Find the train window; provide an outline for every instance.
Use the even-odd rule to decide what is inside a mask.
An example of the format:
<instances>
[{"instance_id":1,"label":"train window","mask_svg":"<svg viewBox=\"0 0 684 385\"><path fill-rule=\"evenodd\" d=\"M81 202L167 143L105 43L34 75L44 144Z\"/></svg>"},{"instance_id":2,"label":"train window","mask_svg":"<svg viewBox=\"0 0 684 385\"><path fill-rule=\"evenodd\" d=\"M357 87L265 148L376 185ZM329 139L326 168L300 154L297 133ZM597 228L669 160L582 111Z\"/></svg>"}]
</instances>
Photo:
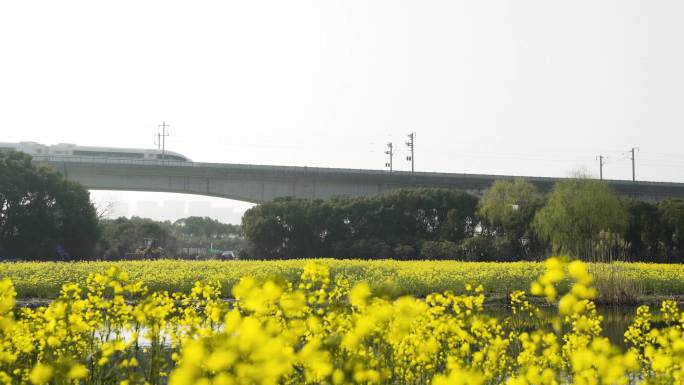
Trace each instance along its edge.
<instances>
[{"instance_id":1,"label":"train window","mask_svg":"<svg viewBox=\"0 0 684 385\"><path fill-rule=\"evenodd\" d=\"M161 155L163 154L158 154L157 157L159 159L173 160L180 161L186 161L186 159L182 157L174 155L167 154Z\"/></svg>"},{"instance_id":2,"label":"train window","mask_svg":"<svg viewBox=\"0 0 684 385\"><path fill-rule=\"evenodd\" d=\"M144 158L144 153L120 152L95 151L80 150L74 150L73 153L75 155L86 156L103 157L126 158Z\"/></svg>"}]
</instances>

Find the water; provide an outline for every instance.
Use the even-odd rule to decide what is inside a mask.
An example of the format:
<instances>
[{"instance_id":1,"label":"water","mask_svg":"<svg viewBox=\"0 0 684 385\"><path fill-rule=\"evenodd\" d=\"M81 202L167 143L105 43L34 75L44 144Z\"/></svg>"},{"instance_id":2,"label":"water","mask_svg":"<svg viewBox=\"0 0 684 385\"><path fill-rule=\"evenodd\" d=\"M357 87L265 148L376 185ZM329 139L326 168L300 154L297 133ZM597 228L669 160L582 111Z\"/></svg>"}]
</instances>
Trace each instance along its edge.
<instances>
[{"instance_id":1,"label":"water","mask_svg":"<svg viewBox=\"0 0 684 385\"><path fill-rule=\"evenodd\" d=\"M619 305L621 306L597 306L597 312L603 317L602 326L603 328L602 335L606 337L616 346L624 350L628 347L624 340L624 334L632 322L636 314L636 306ZM512 314L511 308L503 305L493 305L485 307L485 314L501 319ZM550 321L558 314L558 309L550 306L540 307L543 320ZM533 325L529 325L531 330L535 328Z\"/></svg>"},{"instance_id":2,"label":"water","mask_svg":"<svg viewBox=\"0 0 684 385\"><path fill-rule=\"evenodd\" d=\"M603 329L602 334L610 340L614 345L619 347L624 350L628 347L624 340L624 333L631 324L636 314L636 310L637 306L623 305L617 306L598 306L597 311L603 318L602 325ZM512 314L512 309L508 306L500 304L485 305L485 314L501 319ZM540 308L543 315L543 319L549 321L557 315L557 308L550 306L544 306ZM139 336L139 343L141 347L149 347L150 343L144 336L146 329L141 329ZM19 307L29 307L44 306L49 305L49 300L39 304L31 303L18 303ZM124 331L124 338L127 342L130 338L131 331ZM530 330L536 328L536 325L529 324ZM167 338L166 344L170 343L170 338ZM164 337L171 337L167 335Z\"/></svg>"}]
</instances>

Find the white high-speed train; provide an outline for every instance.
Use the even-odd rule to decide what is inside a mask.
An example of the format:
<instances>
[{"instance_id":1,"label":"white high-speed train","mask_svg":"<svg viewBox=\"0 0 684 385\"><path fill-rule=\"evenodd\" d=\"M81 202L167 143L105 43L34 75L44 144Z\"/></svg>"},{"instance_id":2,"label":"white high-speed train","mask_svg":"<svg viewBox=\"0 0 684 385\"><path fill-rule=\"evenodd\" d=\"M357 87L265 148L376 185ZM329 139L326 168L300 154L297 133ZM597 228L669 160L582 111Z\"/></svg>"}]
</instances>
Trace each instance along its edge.
<instances>
[{"instance_id":1,"label":"white high-speed train","mask_svg":"<svg viewBox=\"0 0 684 385\"><path fill-rule=\"evenodd\" d=\"M77 157L88 157L142 160L167 160L185 162L191 162L191 160L181 154L171 151L163 151L156 149L142 149L120 148L100 147L80 146L73 144L62 143L55 145L45 145L34 142L4 143L0 143L0 151L16 150L34 156L54 156Z\"/></svg>"}]
</instances>

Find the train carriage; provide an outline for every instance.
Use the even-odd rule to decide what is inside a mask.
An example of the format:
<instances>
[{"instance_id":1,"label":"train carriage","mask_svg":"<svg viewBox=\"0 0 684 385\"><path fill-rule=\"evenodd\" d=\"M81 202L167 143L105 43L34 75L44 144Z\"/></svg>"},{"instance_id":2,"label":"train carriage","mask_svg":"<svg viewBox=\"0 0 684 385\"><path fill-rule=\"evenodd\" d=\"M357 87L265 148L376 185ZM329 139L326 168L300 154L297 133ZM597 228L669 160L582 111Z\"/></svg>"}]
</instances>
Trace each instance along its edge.
<instances>
[{"instance_id":1,"label":"train carriage","mask_svg":"<svg viewBox=\"0 0 684 385\"><path fill-rule=\"evenodd\" d=\"M21 142L17 143L0 143L0 151L16 150L34 156L47 156L86 157L116 159L147 160L164 160L182 162L191 162L191 160L183 155L172 151L163 151L156 149L141 149L79 146L74 144L64 143L53 145L45 145L35 142Z\"/></svg>"}]
</instances>

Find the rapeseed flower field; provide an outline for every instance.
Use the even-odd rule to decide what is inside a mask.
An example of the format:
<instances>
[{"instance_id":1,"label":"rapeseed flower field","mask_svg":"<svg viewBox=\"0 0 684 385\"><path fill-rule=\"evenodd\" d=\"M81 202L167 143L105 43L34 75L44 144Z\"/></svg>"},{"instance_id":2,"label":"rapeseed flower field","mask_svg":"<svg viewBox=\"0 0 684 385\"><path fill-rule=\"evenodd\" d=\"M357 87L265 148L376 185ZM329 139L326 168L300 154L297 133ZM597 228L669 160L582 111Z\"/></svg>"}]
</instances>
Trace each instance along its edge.
<instances>
[{"instance_id":1,"label":"rapeseed flower field","mask_svg":"<svg viewBox=\"0 0 684 385\"><path fill-rule=\"evenodd\" d=\"M129 272L132 280L145 282L150 291L189 292L196 281L218 283L223 293L229 295L241 277L249 276L259 280L280 279L295 283L299 281L302 268L308 263L313 261L327 267L333 279L344 278L352 284L367 282L375 292L394 298L409 295L423 298L431 293L449 291L462 294L466 284L476 282L482 285L488 297L507 298L509 294L517 290L527 290L535 277L543 272L545 264L537 262L504 262L415 261L376 260L295 259L272 261L191 261L169 260L98 262L10 262L0 263L0 279L7 278L13 281L18 298L56 298L65 283L85 284L89 275L96 273L103 274L112 267ZM635 297L684 295L684 265L616 262L609 264L590 264L589 268L602 295L612 289L620 289L614 295L621 298L631 294L623 291L628 287ZM610 298L602 298L598 301L611 302ZM568 283L564 282L560 285L567 287Z\"/></svg>"},{"instance_id":2,"label":"rapeseed flower field","mask_svg":"<svg viewBox=\"0 0 684 385\"><path fill-rule=\"evenodd\" d=\"M307 262L295 280L243 277L231 288L231 295L236 301L225 301L218 282L197 282L186 292L156 291L115 266L102 273L91 273L82 284L68 283L62 286L59 296L47 306L32 309L16 307L16 288L11 279L0 279L0 384L168 384L172 385L285 384L510 384L684 384L684 315L674 301L664 301L659 308L639 307L634 322L623 335L629 348L621 351L602 335L602 317L598 314L593 300L597 295L596 283L586 263L551 257L530 280L529 291L513 291L510 296L511 315L499 319L484 314L485 287L476 281L464 286L461 294L448 291L427 294L424 298L379 296L366 282L352 283L343 275L332 276L330 266L319 262ZM530 300L533 296L557 307L556 317L548 318Z\"/></svg>"}]
</instances>

